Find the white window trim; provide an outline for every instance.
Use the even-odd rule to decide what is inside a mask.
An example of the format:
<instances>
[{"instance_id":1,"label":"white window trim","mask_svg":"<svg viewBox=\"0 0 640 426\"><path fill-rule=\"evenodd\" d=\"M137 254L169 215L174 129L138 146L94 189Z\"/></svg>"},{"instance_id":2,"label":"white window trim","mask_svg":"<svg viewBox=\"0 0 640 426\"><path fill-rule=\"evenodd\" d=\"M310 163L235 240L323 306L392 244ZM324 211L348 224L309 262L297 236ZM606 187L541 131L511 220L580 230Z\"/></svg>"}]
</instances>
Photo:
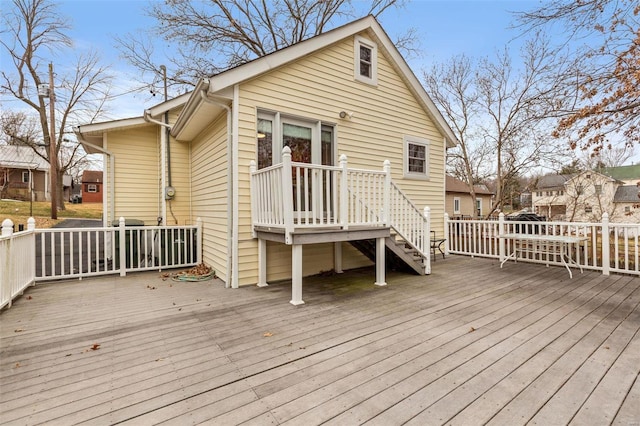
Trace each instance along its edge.
<instances>
[{"instance_id":1,"label":"white window trim","mask_svg":"<svg viewBox=\"0 0 640 426\"><path fill-rule=\"evenodd\" d=\"M477 216L482 216L482 212L483 208L482 198L476 198L476 205L475 212Z\"/></svg>"},{"instance_id":2,"label":"white window trim","mask_svg":"<svg viewBox=\"0 0 640 426\"><path fill-rule=\"evenodd\" d=\"M460 197L454 197L453 202L453 206L454 214L460 214L461 212L460 208L461 202L461 201Z\"/></svg>"},{"instance_id":3,"label":"white window trim","mask_svg":"<svg viewBox=\"0 0 640 426\"><path fill-rule=\"evenodd\" d=\"M30 172L28 171L23 171L22 174L22 183L29 183L30 179Z\"/></svg>"},{"instance_id":4,"label":"white window trim","mask_svg":"<svg viewBox=\"0 0 640 426\"><path fill-rule=\"evenodd\" d=\"M378 51L376 43L373 42L365 38L356 35L354 38L354 76L355 80L372 85L377 85L377 56ZM371 74L371 78L369 78L360 74L360 46L364 46L371 49L371 68L372 66Z\"/></svg>"},{"instance_id":5,"label":"white window trim","mask_svg":"<svg viewBox=\"0 0 640 426\"><path fill-rule=\"evenodd\" d=\"M404 143L403 144L403 172L404 178L423 180L429 179L429 171L430 173L429 162L430 153L429 146L429 142L427 139L411 136L404 136L403 139ZM425 146L425 173L409 172L408 167L409 166L408 155L409 151L408 144L421 145Z\"/></svg>"},{"instance_id":6,"label":"white window trim","mask_svg":"<svg viewBox=\"0 0 640 426\"><path fill-rule=\"evenodd\" d=\"M90 193L97 193L97 185L95 184L87 184L87 192Z\"/></svg>"}]
</instances>

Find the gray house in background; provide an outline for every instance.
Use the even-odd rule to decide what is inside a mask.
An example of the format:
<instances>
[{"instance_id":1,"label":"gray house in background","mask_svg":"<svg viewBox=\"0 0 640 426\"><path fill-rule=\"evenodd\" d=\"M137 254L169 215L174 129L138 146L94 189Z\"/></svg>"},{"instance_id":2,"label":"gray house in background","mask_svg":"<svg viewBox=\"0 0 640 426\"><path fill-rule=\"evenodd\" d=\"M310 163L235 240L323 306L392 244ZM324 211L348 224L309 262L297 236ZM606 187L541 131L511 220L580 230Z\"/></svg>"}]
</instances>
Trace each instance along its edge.
<instances>
[{"instance_id":1,"label":"gray house in background","mask_svg":"<svg viewBox=\"0 0 640 426\"><path fill-rule=\"evenodd\" d=\"M9 145L0 145L0 199L5 198L19 200L50 201L50 180L49 173L50 167L48 162L34 152L30 147ZM64 198L68 201L72 183L71 176L65 175L63 179L64 191Z\"/></svg>"}]
</instances>

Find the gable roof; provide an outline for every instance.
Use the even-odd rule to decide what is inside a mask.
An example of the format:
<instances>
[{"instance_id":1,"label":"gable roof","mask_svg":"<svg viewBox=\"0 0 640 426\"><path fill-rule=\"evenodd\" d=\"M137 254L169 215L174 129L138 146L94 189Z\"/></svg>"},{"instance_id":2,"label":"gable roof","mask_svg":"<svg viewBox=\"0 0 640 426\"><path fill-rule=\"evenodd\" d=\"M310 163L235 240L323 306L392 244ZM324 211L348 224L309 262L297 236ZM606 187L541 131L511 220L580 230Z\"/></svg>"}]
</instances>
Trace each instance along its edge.
<instances>
[{"instance_id":1,"label":"gable roof","mask_svg":"<svg viewBox=\"0 0 640 426\"><path fill-rule=\"evenodd\" d=\"M625 185L617 188L616 192L614 196L613 202L640 203L640 186L636 185Z\"/></svg>"},{"instance_id":2,"label":"gable roof","mask_svg":"<svg viewBox=\"0 0 640 426\"><path fill-rule=\"evenodd\" d=\"M549 174L540 177L534 189L542 189L559 188L563 187L565 183L574 177L576 175L570 174Z\"/></svg>"},{"instance_id":3,"label":"gable roof","mask_svg":"<svg viewBox=\"0 0 640 426\"><path fill-rule=\"evenodd\" d=\"M331 45L344 39L366 31L374 38L382 51L416 97L423 108L433 121L436 127L444 136L448 147L457 145L457 138L436 106L386 33L374 17L370 15L363 18L261 57L223 72L210 78L199 81L172 129L171 133L177 140L189 140L202 130L209 122L212 115L221 111L224 106L211 104L207 99L218 99L218 103L228 104L232 96L232 90L235 85L297 60L311 53Z\"/></svg>"},{"instance_id":4,"label":"gable roof","mask_svg":"<svg viewBox=\"0 0 640 426\"><path fill-rule=\"evenodd\" d=\"M0 145L0 167L16 169L33 170L49 170L50 167L48 162L34 152L32 148L26 146L4 145Z\"/></svg>"},{"instance_id":5,"label":"gable roof","mask_svg":"<svg viewBox=\"0 0 640 426\"><path fill-rule=\"evenodd\" d=\"M103 179L103 172L101 171L85 170L82 175L82 182L85 183L101 183Z\"/></svg>"},{"instance_id":6,"label":"gable roof","mask_svg":"<svg viewBox=\"0 0 640 426\"><path fill-rule=\"evenodd\" d=\"M640 165L630 165L628 166L610 167L606 167L599 170L601 173L617 180L627 180L640 179Z\"/></svg>"},{"instance_id":7,"label":"gable roof","mask_svg":"<svg viewBox=\"0 0 640 426\"><path fill-rule=\"evenodd\" d=\"M446 183L445 181L446 192L461 193L470 194L470 187L467 183L452 176L446 174ZM474 189L476 194L492 195L493 193L486 188L482 185L474 185Z\"/></svg>"}]
</instances>

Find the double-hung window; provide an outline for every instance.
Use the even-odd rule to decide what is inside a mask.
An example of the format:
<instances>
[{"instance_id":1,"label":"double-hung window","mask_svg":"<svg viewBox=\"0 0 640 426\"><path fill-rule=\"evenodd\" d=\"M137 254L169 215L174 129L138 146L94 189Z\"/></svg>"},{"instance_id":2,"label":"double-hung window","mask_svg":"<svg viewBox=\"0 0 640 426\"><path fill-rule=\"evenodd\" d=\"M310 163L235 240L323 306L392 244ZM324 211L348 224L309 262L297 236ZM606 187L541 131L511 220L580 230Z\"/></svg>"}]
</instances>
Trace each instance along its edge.
<instances>
[{"instance_id":1,"label":"double-hung window","mask_svg":"<svg viewBox=\"0 0 640 426\"><path fill-rule=\"evenodd\" d=\"M356 80L373 85L377 85L377 45L373 42L357 35L354 39L354 76Z\"/></svg>"},{"instance_id":2,"label":"double-hung window","mask_svg":"<svg viewBox=\"0 0 640 426\"><path fill-rule=\"evenodd\" d=\"M427 179L429 176L428 157L429 149L429 142L425 139L409 136L404 136L404 175L406 178Z\"/></svg>"},{"instance_id":3,"label":"double-hung window","mask_svg":"<svg viewBox=\"0 0 640 426\"><path fill-rule=\"evenodd\" d=\"M22 174L22 182L24 183L28 183L29 181L29 176L30 172L28 171L23 171Z\"/></svg>"}]
</instances>

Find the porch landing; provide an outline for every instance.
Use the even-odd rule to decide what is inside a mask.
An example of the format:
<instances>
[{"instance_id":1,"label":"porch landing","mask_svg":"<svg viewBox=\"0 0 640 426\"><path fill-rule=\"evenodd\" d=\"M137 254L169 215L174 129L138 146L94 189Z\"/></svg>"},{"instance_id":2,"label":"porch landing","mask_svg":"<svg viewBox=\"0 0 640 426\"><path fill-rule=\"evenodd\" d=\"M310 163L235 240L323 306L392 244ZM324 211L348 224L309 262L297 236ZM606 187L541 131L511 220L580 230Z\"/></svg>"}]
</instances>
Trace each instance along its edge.
<instances>
[{"instance_id":1,"label":"porch landing","mask_svg":"<svg viewBox=\"0 0 640 426\"><path fill-rule=\"evenodd\" d=\"M510 262L501 270L497 261L452 256L434 263L431 276L388 273L386 287L373 286L371 270L305 279L305 305L296 307L289 305L290 283L228 290L219 281L177 283L153 273L42 284L29 289L11 308L0 313L0 416L2 424L179 424L322 424L479 424L639 424L640 418L640 278L616 275L606 277L597 272L576 273L570 280L564 268Z\"/></svg>"}]
</instances>

